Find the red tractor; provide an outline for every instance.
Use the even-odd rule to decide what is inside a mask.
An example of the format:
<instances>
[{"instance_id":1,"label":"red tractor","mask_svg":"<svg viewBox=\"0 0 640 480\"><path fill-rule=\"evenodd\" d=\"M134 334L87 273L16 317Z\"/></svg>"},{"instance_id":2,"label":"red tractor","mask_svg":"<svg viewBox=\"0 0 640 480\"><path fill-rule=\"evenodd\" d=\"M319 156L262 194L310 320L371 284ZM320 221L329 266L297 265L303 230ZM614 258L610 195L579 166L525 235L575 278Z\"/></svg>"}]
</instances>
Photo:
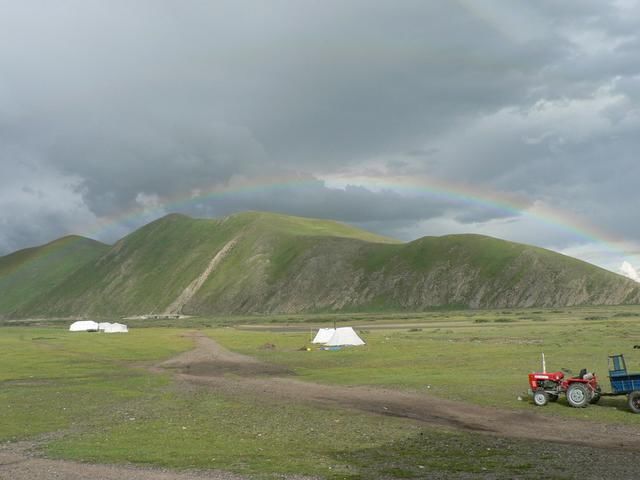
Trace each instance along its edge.
<instances>
[{"instance_id":1,"label":"red tractor","mask_svg":"<svg viewBox=\"0 0 640 480\"><path fill-rule=\"evenodd\" d=\"M557 401L561 393L565 395L570 406L578 408L585 407L590 403L597 403L601 396L601 390L598 384L596 375L593 373L588 373L586 369L583 369L578 376L566 378L563 372L547 372L543 354L543 372L536 372L528 374L529 380L529 393L533 398L534 403L539 406L544 406L550 401Z\"/></svg>"}]
</instances>

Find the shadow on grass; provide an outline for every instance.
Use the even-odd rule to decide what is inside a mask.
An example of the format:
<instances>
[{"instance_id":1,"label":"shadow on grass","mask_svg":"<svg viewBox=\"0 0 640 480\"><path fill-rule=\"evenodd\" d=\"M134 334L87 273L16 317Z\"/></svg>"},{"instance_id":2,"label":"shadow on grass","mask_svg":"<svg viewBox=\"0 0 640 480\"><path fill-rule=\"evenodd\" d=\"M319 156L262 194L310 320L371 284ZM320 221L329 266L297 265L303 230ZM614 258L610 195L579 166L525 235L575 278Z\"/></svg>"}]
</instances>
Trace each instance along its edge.
<instances>
[{"instance_id":1,"label":"shadow on grass","mask_svg":"<svg viewBox=\"0 0 640 480\"><path fill-rule=\"evenodd\" d=\"M427 478L440 479L528 479L549 478L549 472L553 472L552 478L636 478L633 473L636 465L635 453L556 443L508 439L485 435L464 434L430 430L424 430L417 434L379 447L335 453L333 457L337 463L349 465L348 472L342 471L327 478L338 480ZM589 465L589 474L585 476L584 465Z\"/></svg>"},{"instance_id":2,"label":"shadow on grass","mask_svg":"<svg viewBox=\"0 0 640 480\"><path fill-rule=\"evenodd\" d=\"M484 477L491 472L493 478L515 478L531 471L533 466L528 455L523 455L519 448L514 448L513 441L489 436L460 434L429 430L424 430L416 435L379 447L336 453L334 457L337 463L349 465L350 472L340 472L328 478L354 480L359 479L394 478L470 478Z\"/></svg>"}]
</instances>

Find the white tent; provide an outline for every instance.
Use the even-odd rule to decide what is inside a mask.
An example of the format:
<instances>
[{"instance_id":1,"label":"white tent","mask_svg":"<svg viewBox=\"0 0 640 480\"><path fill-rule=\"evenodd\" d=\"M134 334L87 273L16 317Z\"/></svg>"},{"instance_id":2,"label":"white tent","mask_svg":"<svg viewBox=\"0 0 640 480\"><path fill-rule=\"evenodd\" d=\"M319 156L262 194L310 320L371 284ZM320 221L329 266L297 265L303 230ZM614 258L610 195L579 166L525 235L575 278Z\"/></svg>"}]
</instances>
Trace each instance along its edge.
<instances>
[{"instance_id":1,"label":"white tent","mask_svg":"<svg viewBox=\"0 0 640 480\"><path fill-rule=\"evenodd\" d=\"M112 323L114 324L109 324L109 326L105 328L104 333L128 333L128 329L127 325L122 324L118 323Z\"/></svg>"},{"instance_id":2,"label":"white tent","mask_svg":"<svg viewBox=\"0 0 640 480\"><path fill-rule=\"evenodd\" d=\"M352 327L340 327L342 328L337 328L329 340L324 344L327 346L358 346L366 344L357 334Z\"/></svg>"},{"instance_id":3,"label":"white tent","mask_svg":"<svg viewBox=\"0 0 640 480\"><path fill-rule=\"evenodd\" d=\"M93 321L76 321L69 327L69 331L75 332L79 332L83 331L88 332L95 332L99 330L99 324Z\"/></svg>"},{"instance_id":4,"label":"white tent","mask_svg":"<svg viewBox=\"0 0 640 480\"><path fill-rule=\"evenodd\" d=\"M332 328L320 328L317 333L312 342L312 343L317 344L323 344L327 342L333 335L336 329Z\"/></svg>"},{"instance_id":5,"label":"white tent","mask_svg":"<svg viewBox=\"0 0 640 480\"><path fill-rule=\"evenodd\" d=\"M98 324L98 330L103 332L109 330L107 329L111 328L112 324L108 322L102 322Z\"/></svg>"}]
</instances>

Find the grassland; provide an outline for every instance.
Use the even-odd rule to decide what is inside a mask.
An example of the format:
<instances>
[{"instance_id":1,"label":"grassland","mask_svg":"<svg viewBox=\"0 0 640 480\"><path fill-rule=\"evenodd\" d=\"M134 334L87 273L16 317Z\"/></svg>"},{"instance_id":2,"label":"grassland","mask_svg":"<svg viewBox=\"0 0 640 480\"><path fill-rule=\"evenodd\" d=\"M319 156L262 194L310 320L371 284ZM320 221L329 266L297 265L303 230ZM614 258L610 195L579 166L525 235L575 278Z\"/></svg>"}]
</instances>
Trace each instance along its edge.
<instances>
[{"instance_id":1,"label":"grassland","mask_svg":"<svg viewBox=\"0 0 640 480\"><path fill-rule=\"evenodd\" d=\"M196 327L230 348L294 370L300 379L330 384L387 386L512 410L537 410L550 418L574 418L607 423L640 424L640 416L627 412L622 398L602 399L601 404L576 411L562 401L540 409L518 398L526 389L526 373L538 368L540 351L546 352L549 369L596 369L606 386L606 354L625 352L630 369L640 370L640 353L632 347L640 342L640 306L577 309L455 312L444 311L418 314L261 317L201 319L186 320L176 327L132 328L130 335L69 334L57 321L47 326L0 327L0 412L0 443L48 434L43 449L50 456L96 462L153 464L176 468L219 468L266 477L282 473L300 473L328 478L415 478L430 473L479 475L491 470L499 478L540 475L535 459L542 454L559 475L574 479L565 457L593 462L600 452L584 447L549 445L426 428L408 420L294 403L285 405L250 396L234 396L198 387L183 388L169 375L152 373L145 367L190 348L192 342L182 334ZM309 342L309 329L335 321L340 325L353 324L367 341L367 347L331 352L298 350Z\"/></svg>"},{"instance_id":2,"label":"grassland","mask_svg":"<svg viewBox=\"0 0 640 480\"><path fill-rule=\"evenodd\" d=\"M505 311L437 312L429 314L379 316L377 323L358 317L350 321L349 316L336 317L338 325L354 325L367 341L366 347L349 349L337 353L315 350L306 353L299 348L307 343L313 330L289 318L287 326L247 327L241 336L233 329L209 330L210 335L229 348L277 364L291 368L303 379L315 382L349 385L378 385L427 392L446 398L479 404L514 409L531 409L526 399L526 374L541 369L541 352L546 354L548 371L561 370L577 374L582 367L597 373L606 388L607 356L616 353L625 353L629 369L640 372L640 351L632 347L640 344L640 307L591 307L587 308ZM602 398L598 405L587 409L569 409L564 401L545 407L545 412L552 415L625 423L640 423L640 416L628 414L625 405L625 397ZM262 348L266 344L277 345L274 349Z\"/></svg>"}]
</instances>

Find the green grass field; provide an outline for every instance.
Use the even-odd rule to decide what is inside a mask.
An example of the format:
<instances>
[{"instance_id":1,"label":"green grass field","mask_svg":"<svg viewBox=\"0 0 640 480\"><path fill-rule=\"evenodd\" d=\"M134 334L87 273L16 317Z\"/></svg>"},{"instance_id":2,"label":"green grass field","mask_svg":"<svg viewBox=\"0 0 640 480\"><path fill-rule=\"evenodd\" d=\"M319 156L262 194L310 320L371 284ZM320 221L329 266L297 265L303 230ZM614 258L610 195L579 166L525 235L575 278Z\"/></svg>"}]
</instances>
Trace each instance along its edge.
<instances>
[{"instance_id":1,"label":"green grass field","mask_svg":"<svg viewBox=\"0 0 640 480\"><path fill-rule=\"evenodd\" d=\"M377 385L424 391L447 398L506 408L530 408L528 402L517 401L518 396L526 396L528 372L541 369L541 353L545 352L548 371L565 369L578 373L582 367L600 374L600 382L607 388L607 355L625 352L629 369L640 371L640 352L632 347L640 343L640 310L630 307L503 312L438 313L394 320L404 328L382 329L355 326L367 341L367 346L335 352L315 350L308 352L298 351L309 339L312 328L305 332L246 331L240 336L235 329L209 330L210 335L231 349L291 368L303 379L316 382L357 385ZM567 408L564 402L548 406L545 411L550 414L619 422L640 422L640 416L629 415L625 408L625 397L602 398L600 405L584 410ZM342 317L338 324L359 324ZM276 344L276 349L260 348L267 343Z\"/></svg>"},{"instance_id":2,"label":"green grass field","mask_svg":"<svg viewBox=\"0 0 640 480\"><path fill-rule=\"evenodd\" d=\"M532 441L516 441L433 429L402 419L294 403L285 405L250 397L230 397L201 387L181 388L169 374L154 374L144 367L191 348L191 341L182 334L197 327L227 347L291 369L303 380L333 384L388 386L508 409L534 409L550 417L575 417L587 420L640 425L640 416L627 412L623 398L602 399L601 404L584 409L569 409L564 400L540 409L516 398L526 392L526 373L539 368L540 351L546 352L548 369L595 369L606 388L606 355L625 352L629 369L640 371L640 353L632 347L640 342L640 307L549 310L434 312L416 315L255 317L187 320L178 328L132 328L129 335L70 334L62 322L44 326L0 326L0 442L41 437L46 455L92 462L152 464L175 468L218 468L270 478L278 473L299 473L330 478L415 478L429 472L481 474L490 470L499 478L537 474L536 457L542 454L562 476L566 452L591 458L593 449L542 445ZM341 325L354 324L368 342L365 347L332 352L298 350L308 344L311 329L335 320ZM275 344L275 349L262 349L265 343ZM574 478L568 469L565 478Z\"/></svg>"}]
</instances>

